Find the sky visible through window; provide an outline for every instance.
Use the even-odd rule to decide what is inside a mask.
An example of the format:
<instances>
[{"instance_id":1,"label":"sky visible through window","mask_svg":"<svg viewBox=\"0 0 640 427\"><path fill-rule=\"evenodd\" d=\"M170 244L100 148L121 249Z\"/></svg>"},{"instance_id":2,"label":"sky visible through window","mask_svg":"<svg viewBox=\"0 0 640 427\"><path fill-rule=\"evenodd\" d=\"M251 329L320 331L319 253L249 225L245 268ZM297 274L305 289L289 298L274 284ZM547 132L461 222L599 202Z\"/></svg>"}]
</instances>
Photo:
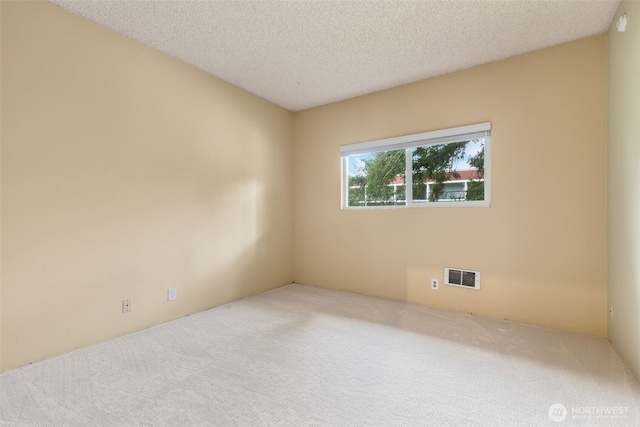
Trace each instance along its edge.
<instances>
[{"instance_id":1,"label":"sky visible through window","mask_svg":"<svg viewBox=\"0 0 640 427\"><path fill-rule=\"evenodd\" d=\"M469 159L473 157L481 151L484 144L484 140L480 139L470 141L466 144L465 155L463 159L459 159L454 164L454 170L465 170L474 169L469 164ZM365 161L371 159L376 153L368 153L366 154L350 156L348 158L348 172L349 176L366 175L365 168Z\"/></svg>"}]
</instances>

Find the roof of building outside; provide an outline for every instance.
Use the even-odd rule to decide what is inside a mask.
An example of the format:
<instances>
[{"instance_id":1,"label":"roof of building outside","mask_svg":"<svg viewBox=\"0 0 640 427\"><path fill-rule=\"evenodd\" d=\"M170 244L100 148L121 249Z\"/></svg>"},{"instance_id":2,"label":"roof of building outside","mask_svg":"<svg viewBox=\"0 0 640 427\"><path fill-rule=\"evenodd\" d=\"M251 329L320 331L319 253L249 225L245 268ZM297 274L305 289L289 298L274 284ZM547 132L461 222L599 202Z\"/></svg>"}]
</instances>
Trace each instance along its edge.
<instances>
[{"instance_id":1,"label":"roof of building outside","mask_svg":"<svg viewBox=\"0 0 640 427\"><path fill-rule=\"evenodd\" d=\"M471 179L475 180L479 179L478 172L475 168L472 170L461 170L457 171L459 175L459 178L454 178L450 181L466 181ZM404 179L401 175L397 175L391 183L393 185L402 185L405 183ZM433 180L428 180L425 182L433 182Z\"/></svg>"}]
</instances>

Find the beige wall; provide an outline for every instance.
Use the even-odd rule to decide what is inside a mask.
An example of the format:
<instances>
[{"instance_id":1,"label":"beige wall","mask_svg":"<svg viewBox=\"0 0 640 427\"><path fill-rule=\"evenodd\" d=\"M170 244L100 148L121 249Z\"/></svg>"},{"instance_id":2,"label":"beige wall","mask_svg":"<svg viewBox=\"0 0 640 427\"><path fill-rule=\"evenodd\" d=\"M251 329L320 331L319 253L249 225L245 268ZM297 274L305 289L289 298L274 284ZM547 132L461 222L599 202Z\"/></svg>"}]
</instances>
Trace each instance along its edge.
<instances>
[{"instance_id":1,"label":"beige wall","mask_svg":"<svg viewBox=\"0 0 640 427\"><path fill-rule=\"evenodd\" d=\"M38 2L2 2L1 248L1 353L2 371L292 282L292 113L48 3ZM121 315L121 299L133 300L133 312ZM168 287L177 287L178 300L166 302Z\"/></svg>"},{"instance_id":2,"label":"beige wall","mask_svg":"<svg viewBox=\"0 0 640 427\"><path fill-rule=\"evenodd\" d=\"M0 372L293 281L600 335L606 335L606 37L602 35L370 95L294 114L45 2L2 2L1 135ZM492 121L492 206L488 208L341 211L339 145L474 123ZM639 294L637 285L625 293L610 292L609 299L621 301L610 333L616 347L637 349L638 317L629 320L622 303ZM439 292L428 289L429 278L441 276L445 265L482 271L481 292L441 286ZM133 299L133 313L121 315L121 299ZM178 301L166 303L167 287L178 287Z\"/></svg>"},{"instance_id":3,"label":"beige wall","mask_svg":"<svg viewBox=\"0 0 640 427\"><path fill-rule=\"evenodd\" d=\"M608 34L608 284L608 302L614 305L614 318L609 320L608 333L609 339L625 359L636 376L640 378L640 196L638 189L640 164L640 3L633 1L624 1L620 5ZM628 23L626 31L621 33L616 30L616 21L622 13L627 13Z\"/></svg>"},{"instance_id":4,"label":"beige wall","mask_svg":"<svg viewBox=\"0 0 640 427\"><path fill-rule=\"evenodd\" d=\"M296 282L413 302L426 305L527 322L538 325L606 336L606 37L601 35L346 101L296 113L294 137L294 278ZM477 123L492 121L492 206L488 208L367 210L341 210L339 145ZM431 276L442 279L444 266L481 270L482 282L480 291L441 286L439 292L428 289Z\"/></svg>"}]
</instances>

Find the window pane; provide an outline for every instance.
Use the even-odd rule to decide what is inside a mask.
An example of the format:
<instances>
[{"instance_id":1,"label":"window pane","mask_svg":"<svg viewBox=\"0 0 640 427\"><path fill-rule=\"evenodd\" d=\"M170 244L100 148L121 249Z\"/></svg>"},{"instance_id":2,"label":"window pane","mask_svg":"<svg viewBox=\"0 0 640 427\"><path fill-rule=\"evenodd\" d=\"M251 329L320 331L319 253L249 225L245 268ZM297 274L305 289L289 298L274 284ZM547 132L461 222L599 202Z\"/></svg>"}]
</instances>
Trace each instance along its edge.
<instances>
[{"instance_id":1,"label":"window pane","mask_svg":"<svg viewBox=\"0 0 640 427\"><path fill-rule=\"evenodd\" d=\"M406 205L405 194L405 149L399 150L383 151L348 157L348 206L381 206Z\"/></svg>"},{"instance_id":2,"label":"window pane","mask_svg":"<svg viewBox=\"0 0 640 427\"><path fill-rule=\"evenodd\" d=\"M396 206L408 207L465 206L490 207L490 170L484 168L490 164L484 160L485 151L489 155L491 145L490 134L491 124L487 122L454 128L395 137L340 146L340 150L343 161L343 183L344 207L366 207L370 208Z\"/></svg>"},{"instance_id":3,"label":"window pane","mask_svg":"<svg viewBox=\"0 0 640 427\"><path fill-rule=\"evenodd\" d=\"M467 201L474 200L484 200L484 150L485 138L466 141L425 146L412 149L412 159L413 187L412 201L417 203Z\"/></svg>"}]
</instances>

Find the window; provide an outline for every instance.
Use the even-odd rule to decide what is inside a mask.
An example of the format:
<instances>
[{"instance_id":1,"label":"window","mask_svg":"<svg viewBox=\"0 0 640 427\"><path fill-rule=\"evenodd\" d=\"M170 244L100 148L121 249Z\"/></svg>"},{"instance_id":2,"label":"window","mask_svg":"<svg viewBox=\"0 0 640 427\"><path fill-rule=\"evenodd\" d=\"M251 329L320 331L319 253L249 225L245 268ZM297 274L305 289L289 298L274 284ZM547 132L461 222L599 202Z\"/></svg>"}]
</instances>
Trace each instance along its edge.
<instances>
[{"instance_id":1,"label":"window","mask_svg":"<svg viewBox=\"0 0 640 427\"><path fill-rule=\"evenodd\" d=\"M347 208L475 206L489 207L490 203L490 122L473 125L342 146L341 153L343 164L343 205Z\"/></svg>"}]
</instances>

